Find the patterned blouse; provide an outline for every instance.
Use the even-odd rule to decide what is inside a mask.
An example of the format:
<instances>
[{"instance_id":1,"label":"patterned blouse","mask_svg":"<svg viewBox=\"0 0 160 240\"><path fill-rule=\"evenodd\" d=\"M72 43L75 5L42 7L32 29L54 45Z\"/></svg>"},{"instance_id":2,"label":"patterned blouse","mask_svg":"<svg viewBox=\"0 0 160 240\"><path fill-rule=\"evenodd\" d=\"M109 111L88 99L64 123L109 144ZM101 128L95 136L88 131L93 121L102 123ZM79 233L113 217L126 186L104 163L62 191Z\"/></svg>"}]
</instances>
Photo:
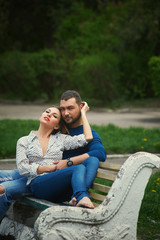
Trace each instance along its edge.
<instances>
[{"instance_id":1,"label":"patterned blouse","mask_svg":"<svg viewBox=\"0 0 160 240\"><path fill-rule=\"evenodd\" d=\"M84 134L73 136L58 133L54 135L50 135L49 144L48 142L48 147L44 156L43 155L42 149L39 141L34 131L31 131L30 134L19 139L17 143L16 155L16 159L17 167L19 170L20 174L28 177L27 186L31 181L31 180L38 176L37 171L38 166L41 165L49 165L53 164L53 162L58 160L62 160L62 155L64 150L68 150L77 148L85 146L88 143L85 138Z\"/></svg>"}]
</instances>

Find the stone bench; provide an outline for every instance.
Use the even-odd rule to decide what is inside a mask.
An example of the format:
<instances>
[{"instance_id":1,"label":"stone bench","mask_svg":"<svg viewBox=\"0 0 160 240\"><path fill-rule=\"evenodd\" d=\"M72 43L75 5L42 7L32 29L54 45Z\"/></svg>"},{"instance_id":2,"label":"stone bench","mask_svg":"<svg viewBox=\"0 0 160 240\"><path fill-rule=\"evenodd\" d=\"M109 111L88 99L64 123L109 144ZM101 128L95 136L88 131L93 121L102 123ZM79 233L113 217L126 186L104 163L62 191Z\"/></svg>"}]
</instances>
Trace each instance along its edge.
<instances>
[{"instance_id":1,"label":"stone bench","mask_svg":"<svg viewBox=\"0 0 160 240\"><path fill-rule=\"evenodd\" d=\"M90 189L90 196L95 205L95 209L90 209L78 207L73 207L65 205L65 203L61 205L54 204L49 202L29 197L24 198L15 202L10 209L0 225L0 233L5 235L9 234L14 236L18 240L32 240L36 239L45 240L60 240L64 239L69 240L85 240L89 239L102 240L118 240L122 239L127 240L135 240L137 233L137 224L139 212L145 189L152 172L152 168L160 168L160 158L156 155L144 152L138 152L129 157L122 166L117 164L101 163L94 183L92 189Z\"/></svg>"}]
</instances>

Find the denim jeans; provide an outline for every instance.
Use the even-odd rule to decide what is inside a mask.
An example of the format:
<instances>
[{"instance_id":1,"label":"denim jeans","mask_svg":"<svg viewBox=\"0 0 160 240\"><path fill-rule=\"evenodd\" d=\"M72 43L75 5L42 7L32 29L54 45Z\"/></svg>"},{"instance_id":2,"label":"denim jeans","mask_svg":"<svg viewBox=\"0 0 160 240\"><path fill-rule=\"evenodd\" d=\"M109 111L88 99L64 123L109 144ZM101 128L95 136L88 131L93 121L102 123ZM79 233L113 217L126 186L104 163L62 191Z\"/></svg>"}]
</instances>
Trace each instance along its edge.
<instances>
[{"instance_id":1,"label":"denim jeans","mask_svg":"<svg viewBox=\"0 0 160 240\"><path fill-rule=\"evenodd\" d=\"M71 196L76 197L78 202L83 196L89 196L87 191L91 186L93 182L96 175L99 164L99 160L94 157L88 157L82 164L71 167L59 170L55 172L43 175L36 178L32 181L29 187L26 187L27 177L20 175L18 169L12 170L0 170L0 184L4 187L6 192L0 196L0 220L2 219L6 212L9 208L13 200L21 197L25 195L30 195L32 194L36 197L56 202L61 202L66 201L71 199ZM73 169L75 170L73 174Z\"/></svg>"},{"instance_id":2,"label":"denim jeans","mask_svg":"<svg viewBox=\"0 0 160 240\"><path fill-rule=\"evenodd\" d=\"M27 179L27 177L23 176L20 175L18 170L14 169L16 170L1 170L0 173L0 185L1 185L5 188L5 192L4 194L0 194L0 220L3 218L6 212L9 208L12 202L12 200L14 200L25 195L31 195L31 193L29 189L26 185Z\"/></svg>"},{"instance_id":3,"label":"denim jeans","mask_svg":"<svg viewBox=\"0 0 160 240\"><path fill-rule=\"evenodd\" d=\"M72 197L76 197L77 201L84 197L89 197L85 182L86 174L86 170L85 166L81 164L82 165L71 166L73 167L66 168L50 173L39 176L32 180L30 184L30 189L34 197L44 199L53 202L61 202L66 201L71 199L71 190L73 189L73 195Z\"/></svg>"},{"instance_id":4,"label":"denim jeans","mask_svg":"<svg viewBox=\"0 0 160 240\"><path fill-rule=\"evenodd\" d=\"M89 189L91 187L94 180L96 176L99 165L99 159L95 157L90 157L88 158L81 163L86 167L86 178L85 180L87 189Z\"/></svg>"}]
</instances>

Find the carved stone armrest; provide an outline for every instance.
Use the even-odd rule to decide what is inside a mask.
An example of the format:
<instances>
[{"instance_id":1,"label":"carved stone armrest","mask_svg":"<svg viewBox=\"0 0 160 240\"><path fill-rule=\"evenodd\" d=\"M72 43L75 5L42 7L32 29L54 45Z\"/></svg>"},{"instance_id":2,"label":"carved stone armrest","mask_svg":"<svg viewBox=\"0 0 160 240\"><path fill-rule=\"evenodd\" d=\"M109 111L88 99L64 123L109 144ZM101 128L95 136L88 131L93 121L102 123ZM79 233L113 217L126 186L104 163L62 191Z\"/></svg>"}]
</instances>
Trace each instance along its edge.
<instances>
[{"instance_id":1,"label":"carved stone armrest","mask_svg":"<svg viewBox=\"0 0 160 240\"><path fill-rule=\"evenodd\" d=\"M70 240L74 239L89 240L95 239L108 240L118 240L123 239L127 240L136 239L137 223L139 211L144 192L153 168L160 168L160 158L153 154L143 152L139 152L130 156L123 165L120 170L117 177L103 203L96 208L92 209L73 207L65 207L59 206L48 208L42 212L35 223L35 232L39 239L47 240L54 239L60 240L63 239Z\"/></svg>"}]
</instances>

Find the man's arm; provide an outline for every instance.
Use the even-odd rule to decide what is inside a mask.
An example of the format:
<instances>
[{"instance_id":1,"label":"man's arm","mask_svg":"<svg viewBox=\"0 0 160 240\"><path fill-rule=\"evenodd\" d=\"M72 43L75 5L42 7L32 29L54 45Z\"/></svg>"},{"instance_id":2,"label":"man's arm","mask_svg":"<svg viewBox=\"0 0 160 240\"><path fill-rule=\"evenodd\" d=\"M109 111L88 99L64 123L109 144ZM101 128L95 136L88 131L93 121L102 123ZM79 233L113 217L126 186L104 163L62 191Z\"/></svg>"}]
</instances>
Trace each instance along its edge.
<instances>
[{"instance_id":1,"label":"man's arm","mask_svg":"<svg viewBox=\"0 0 160 240\"><path fill-rule=\"evenodd\" d=\"M73 160L73 165L76 165L81 163L86 159L91 156L97 157L99 160L104 162L106 159L106 152L103 146L99 135L93 130L92 129L93 136L93 140L87 145L88 147L88 152L77 156L71 157L70 158L72 162ZM68 167L67 166L67 159L63 159L65 160L60 160L53 163L56 164L57 164L57 170Z\"/></svg>"},{"instance_id":2,"label":"man's arm","mask_svg":"<svg viewBox=\"0 0 160 240\"><path fill-rule=\"evenodd\" d=\"M91 141L88 145L88 152L87 152L89 156L93 156L98 158L100 160L98 161L103 161L103 163L106 159L106 150L104 148L103 144L102 144L100 136L93 130L92 129L93 137L93 141Z\"/></svg>"}]
</instances>

